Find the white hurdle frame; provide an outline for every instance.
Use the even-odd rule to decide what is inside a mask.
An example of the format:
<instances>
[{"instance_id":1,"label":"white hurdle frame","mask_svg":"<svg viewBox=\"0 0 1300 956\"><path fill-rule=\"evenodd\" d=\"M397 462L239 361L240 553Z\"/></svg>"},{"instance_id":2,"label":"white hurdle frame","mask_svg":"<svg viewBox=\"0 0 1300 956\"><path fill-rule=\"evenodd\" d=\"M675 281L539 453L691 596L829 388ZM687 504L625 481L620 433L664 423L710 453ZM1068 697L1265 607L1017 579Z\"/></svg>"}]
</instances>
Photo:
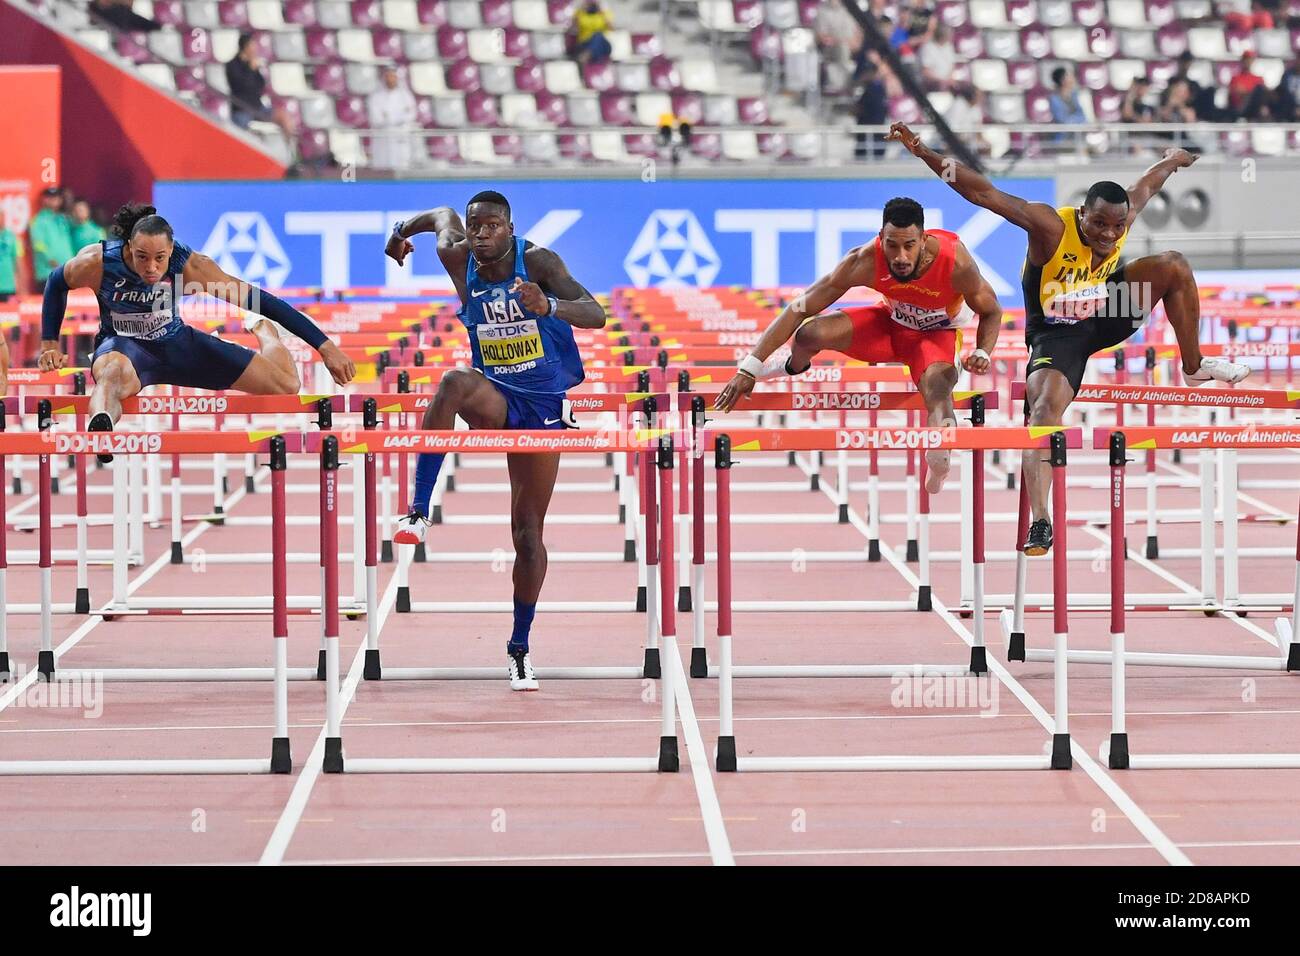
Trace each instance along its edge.
<instances>
[{"instance_id":1,"label":"white hurdle frame","mask_svg":"<svg viewBox=\"0 0 1300 956\"><path fill-rule=\"evenodd\" d=\"M719 432L714 445L717 488L718 548L719 735L715 759L718 772L961 770L1022 770L1069 769L1072 764L1068 726L1068 700L1064 652L1054 669L1055 691L1055 724L1051 747L1041 754L1020 755L858 756L843 757L809 756L741 757L737 753L734 729L734 679L744 677L879 677L988 674L986 650L983 644L982 615L978 591L982 588L984 539L982 515L983 449L973 449L970 475L975 484L972 550L975 569L977 615L970 665L875 665L866 667L800 666L749 668L736 666L733 661L730 541L731 513L729 474L732 464L732 437ZM1052 464L1062 478L1066 462L1067 436L1059 431L1051 436ZM1068 615L1064 600L1056 607L1057 642L1063 653L1068 643ZM1066 523L1066 486L1061 479L1054 498L1055 513L1063 528ZM1062 548L1055 574L1057 594L1065 593L1065 560Z\"/></svg>"},{"instance_id":2,"label":"white hurdle frame","mask_svg":"<svg viewBox=\"0 0 1300 956\"><path fill-rule=\"evenodd\" d=\"M365 758L344 756L342 741L336 603L337 571L326 570L326 734L323 770L327 773L521 773L678 772L680 765L676 727L675 663L669 662L660 668L660 737L655 756L583 757ZM659 589L659 639L665 654L676 654L673 547L674 512L672 497L673 444L670 436L663 436L656 453L643 452L644 470L648 475L652 453L657 460L660 508L647 508L647 543L657 535L653 529L657 517ZM502 668L420 669L394 669L382 674L384 680L402 673L412 679L502 679ZM322 441L321 460L327 488L333 484L338 465L339 446L336 436L326 435ZM337 515L333 494L323 495L322 529L327 541L337 539ZM366 670L371 670L372 648L375 674L379 675L378 636L373 626L367 639ZM617 673L601 674L583 673L582 677L628 677L620 667ZM538 679L569 676L536 670ZM652 488L657 478L651 475L644 480ZM647 580L657 579L652 570Z\"/></svg>"}]
</instances>

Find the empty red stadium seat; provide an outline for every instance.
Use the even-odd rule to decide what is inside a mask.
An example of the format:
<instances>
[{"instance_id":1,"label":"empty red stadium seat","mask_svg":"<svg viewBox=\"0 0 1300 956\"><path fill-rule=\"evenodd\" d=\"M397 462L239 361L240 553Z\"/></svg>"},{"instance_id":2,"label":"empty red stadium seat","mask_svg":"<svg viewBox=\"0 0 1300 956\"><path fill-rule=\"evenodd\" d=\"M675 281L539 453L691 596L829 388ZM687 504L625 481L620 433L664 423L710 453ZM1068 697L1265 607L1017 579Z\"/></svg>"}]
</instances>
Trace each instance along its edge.
<instances>
[{"instance_id":1,"label":"empty red stadium seat","mask_svg":"<svg viewBox=\"0 0 1300 956\"><path fill-rule=\"evenodd\" d=\"M471 126L490 127L499 125L497 102L495 97L480 91L467 93L465 99L466 115Z\"/></svg>"},{"instance_id":2,"label":"empty red stadium seat","mask_svg":"<svg viewBox=\"0 0 1300 956\"><path fill-rule=\"evenodd\" d=\"M248 19L247 10L244 0L221 0L218 5L218 12L219 20L222 26L241 29L248 27Z\"/></svg>"},{"instance_id":3,"label":"empty red stadium seat","mask_svg":"<svg viewBox=\"0 0 1300 956\"><path fill-rule=\"evenodd\" d=\"M634 120L631 96L617 92L607 92L600 95L600 106L602 118L607 125L614 126L625 126L632 125Z\"/></svg>"},{"instance_id":4,"label":"empty red stadium seat","mask_svg":"<svg viewBox=\"0 0 1300 956\"><path fill-rule=\"evenodd\" d=\"M345 71L343 65L338 62L331 62L315 66L311 71L310 82L312 87L317 90L333 96L342 96L346 90Z\"/></svg>"},{"instance_id":5,"label":"empty red stadium seat","mask_svg":"<svg viewBox=\"0 0 1300 956\"><path fill-rule=\"evenodd\" d=\"M467 40L465 31L445 25L438 28L437 35L439 56L446 61L454 61L464 58L467 54Z\"/></svg>"},{"instance_id":6,"label":"empty red stadium seat","mask_svg":"<svg viewBox=\"0 0 1300 956\"><path fill-rule=\"evenodd\" d=\"M615 72L611 64L607 60L599 63L588 63L583 66L583 81L588 88L603 92L613 89L616 82Z\"/></svg>"},{"instance_id":7,"label":"empty red stadium seat","mask_svg":"<svg viewBox=\"0 0 1300 956\"><path fill-rule=\"evenodd\" d=\"M540 120L559 126L568 126L568 115L566 99L543 89L535 94L537 114Z\"/></svg>"},{"instance_id":8,"label":"empty red stadium seat","mask_svg":"<svg viewBox=\"0 0 1300 956\"><path fill-rule=\"evenodd\" d=\"M702 98L699 94L691 92L681 91L673 93L671 98L673 114L681 121L686 122L694 126L701 122L703 114Z\"/></svg>"},{"instance_id":9,"label":"empty red stadium seat","mask_svg":"<svg viewBox=\"0 0 1300 956\"><path fill-rule=\"evenodd\" d=\"M510 0L484 0L480 5L482 22L485 27L503 28L514 26L513 14Z\"/></svg>"},{"instance_id":10,"label":"empty red stadium seat","mask_svg":"<svg viewBox=\"0 0 1300 956\"><path fill-rule=\"evenodd\" d=\"M545 90L545 82L543 70L541 63L535 60L525 60L515 67L515 88L522 92L536 93Z\"/></svg>"},{"instance_id":11,"label":"empty red stadium seat","mask_svg":"<svg viewBox=\"0 0 1300 956\"><path fill-rule=\"evenodd\" d=\"M454 90L467 91L474 91L481 88L478 65L467 59L460 59L445 68L445 81L448 88Z\"/></svg>"},{"instance_id":12,"label":"empty red stadium seat","mask_svg":"<svg viewBox=\"0 0 1300 956\"><path fill-rule=\"evenodd\" d=\"M504 38L504 56L510 59L526 59L532 56L531 34L527 31L512 26L505 29Z\"/></svg>"},{"instance_id":13,"label":"empty red stadium seat","mask_svg":"<svg viewBox=\"0 0 1300 956\"><path fill-rule=\"evenodd\" d=\"M282 5L282 18L286 24L308 27L315 26L317 22L315 7L313 0L286 0Z\"/></svg>"},{"instance_id":14,"label":"empty red stadium seat","mask_svg":"<svg viewBox=\"0 0 1300 956\"><path fill-rule=\"evenodd\" d=\"M417 7L417 14L419 21L423 26L437 28L447 25L446 0L418 0Z\"/></svg>"},{"instance_id":15,"label":"empty red stadium seat","mask_svg":"<svg viewBox=\"0 0 1300 956\"><path fill-rule=\"evenodd\" d=\"M355 128L365 128L369 125L365 101L361 96L347 95L336 99L335 106L336 115L339 121L345 125Z\"/></svg>"}]
</instances>

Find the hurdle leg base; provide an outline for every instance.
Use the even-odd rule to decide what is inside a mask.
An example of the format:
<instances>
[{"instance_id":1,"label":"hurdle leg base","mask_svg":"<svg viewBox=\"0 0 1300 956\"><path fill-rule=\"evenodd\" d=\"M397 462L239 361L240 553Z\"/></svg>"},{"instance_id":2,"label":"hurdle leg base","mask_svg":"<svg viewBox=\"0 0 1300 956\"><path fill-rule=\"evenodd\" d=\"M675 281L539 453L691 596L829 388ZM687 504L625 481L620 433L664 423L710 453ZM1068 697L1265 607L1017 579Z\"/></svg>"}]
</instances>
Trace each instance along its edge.
<instances>
[{"instance_id":1,"label":"hurdle leg base","mask_svg":"<svg viewBox=\"0 0 1300 956\"><path fill-rule=\"evenodd\" d=\"M1012 471L1007 473L1006 488L1009 490L1016 490L1016 476Z\"/></svg>"},{"instance_id":2,"label":"hurdle leg base","mask_svg":"<svg viewBox=\"0 0 1300 956\"><path fill-rule=\"evenodd\" d=\"M1126 733L1112 733L1110 737L1110 744L1108 760L1108 769L1128 769L1130 765L1129 756L1128 739Z\"/></svg>"},{"instance_id":3,"label":"hurdle leg base","mask_svg":"<svg viewBox=\"0 0 1300 956\"><path fill-rule=\"evenodd\" d=\"M659 648L644 648L643 673L643 678L656 679L660 679L662 675Z\"/></svg>"},{"instance_id":4,"label":"hurdle leg base","mask_svg":"<svg viewBox=\"0 0 1300 956\"><path fill-rule=\"evenodd\" d=\"M1050 769L1067 770L1072 768L1072 757L1070 747L1070 738L1068 734L1053 734L1052 750Z\"/></svg>"},{"instance_id":5,"label":"hurdle leg base","mask_svg":"<svg viewBox=\"0 0 1300 956\"><path fill-rule=\"evenodd\" d=\"M12 493L16 495L21 495L23 487L21 479L15 476L12 483Z\"/></svg>"},{"instance_id":6,"label":"hurdle leg base","mask_svg":"<svg viewBox=\"0 0 1300 956\"><path fill-rule=\"evenodd\" d=\"M381 562L386 563L391 563L394 559L393 544L391 540L385 540L381 542Z\"/></svg>"},{"instance_id":7,"label":"hurdle leg base","mask_svg":"<svg viewBox=\"0 0 1300 956\"><path fill-rule=\"evenodd\" d=\"M247 494L251 494L255 493L255 480L253 476L245 476L244 489Z\"/></svg>"},{"instance_id":8,"label":"hurdle leg base","mask_svg":"<svg viewBox=\"0 0 1300 956\"><path fill-rule=\"evenodd\" d=\"M922 611L928 611L932 610L932 590L930 585L921 585L918 590L917 601L917 610Z\"/></svg>"},{"instance_id":9,"label":"hurdle leg base","mask_svg":"<svg viewBox=\"0 0 1300 956\"><path fill-rule=\"evenodd\" d=\"M677 609L680 612L690 612L692 609L692 598L690 586L685 585L679 586Z\"/></svg>"},{"instance_id":10,"label":"hurdle leg base","mask_svg":"<svg viewBox=\"0 0 1300 956\"><path fill-rule=\"evenodd\" d=\"M445 491L455 491L455 474L454 472L447 475L445 486Z\"/></svg>"},{"instance_id":11,"label":"hurdle leg base","mask_svg":"<svg viewBox=\"0 0 1300 956\"><path fill-rule=\"evenodd\" d=\"M412 558L413 563L427 563L427 557L425 543L421 542L415 546Z\"/></svg>"},{"instance_id":12,"label":"hurdle leg base","mask_svg":"<svg viewBox=\"0 0 1300 956\"><path fill-rule=\"evenodd\" d=\"M182 564L184 559L182 545L180 541L171 541L170 564Z\"/></svg>"},{"instance_id":13,"label":"hurdle leg base","mask_svg":"<svg viewBox=\"0 0 1300 956\"><path fill-rule=\"evenodd\" d=\"M636 601L636 611L644 613L647 609L647 597L646 586L642 585L638 587Z\"/></svg>"},{"instance_id":14,"label":"hurdle leg base","mask_svg":"<svg viewBox=\"0 0 1300 956\"><path fill-rule=\"evenodd\" d=\"M277 737L272 740L271 774L291 774L292 764L290 746L290 741L288 737Z\"/></svg>"},{"instance_id":15,"label":"hurdle leg base","mask_svg":"<svg viewBox=\"0 0 1300 956\"><path fill-rule=\"evenodd\" d=\"M342 773L344 769L344 764L342 748L342 742L340 737L327 737L325 743L325 748L322 769L324 773Z\"/></svg>"},{"instance_id":16,"label":"hurdle leg base","mask_svg":"<svg viewBox=\"0 0 1300 956\"><path fill-rule=\"evenodd\" d=\"M706 648L702 647L692 647L690 667L690 677L695 678L706 678L708 675L708 661Z\"/></svg>"},{"instance_id":17,"label":"hurdle leg base","mask_svg":"<svg viewBox=\"0 0 1300 956\"><path fill-rule=\"evenodd\" d=\"M442 506L439 504L432 507L429 519L431 524L439 524L443 523ZM416 546L418 551L421 549L424 543L422 542Z\"/></svg>"},{"instance_id":18,"label":"hurdle leg base","mask_svg":"<svg viewBox=\"0 0 1300 956\"><path fill-rule=\"evenodd\" d=\"M1022 632L1012 632L1009 636L1008 640L1007 657L1008 661L1016 661L1023 662L1026 660L1025 651L1025 634Z\"/></svg>"},{"instance_id":19,"label":"hurdle leg base","mask_svg":"<svg viewBox=\"0 0 1300 956\"><path fill-rule=\"evenodd\" d=\"M220 526L224 526L224 507L221 505L215 505L212 512L213 516L209 521L210 524Z\"/></svg>"},{"instance_id":20,"label":"hurdle leg base","mask_svg":"<svg viewBox=\"0 0 1300 956\"><path fill-rule=\"evenodd\" d=\"M1172 459L1174 464L1181 464L1182 458L1181 449L1174 449L1172 455Z\"/></svg>"},{"instance_id":21,"label":"hurdle leg base","mask_svg":"<svg viewBox=\"0 0 1300 956\"><path fill-rule=\"evenodd\" d=\"M11 669L8 651L0 652L0 683L5 683L9 681L11 677Z\"/></svg>"},{"instance_id":22,"label":"hurdle leg base","mask_svg":"<svg viewBox=\"0 0 1300 956\"><path fill-rule=\"evenodd\" d=\"M1286 667L1286 671L1300 671L1300 642L1293 641L1289 646Z\"/></svg>"},{"instance_id":23,"label":"hurdle leg base","mask_svg":"<svg viewBox=\"0 0 1300 956\"><path fill-rule=\"evenodd\" d=\"M1157 559L1159 556L1158 536L1148 536L1146 541L1145 556L1148 559Z\"/></svg>"},{"instance_id":24,"label":"hurdle leg base","mask_svg":"<svg viewBox=\"0 0 1300 956\"><path fill-rule=\"evenodd\" d=\"M327 673L326 662L326 650L322 647L318 652L318 656L316 680L321 681L326 680Z\"/></svg>"},{"instance_id":25,"label":"hurdle leg base","mask_svg":"<svg viewBox=\"0 0 1300 956\"><path fill-rule=\"evenodd\" d=\"M849 509L847 503L841 503L838 507L838 523L843 524L849 523Z\"/></svg>"},{"instance_id":26,"label":"hurdle leg base","mask_svg":"<svg viewBox=\"0 0 1300 956\"><path fill-rule=\"evenodd\" d=\"M38 652L38 672L45 681L50 682L54 679L55 665L54 652L51 650L42 650Z\"/></svg>"},{"instance_id":27,"label":"hurdle leg base","mask_svg":"<svg viewBox=\"0 0 1300 956\"><path fill-rule=\"evenodd\" d=\"M624 562L634 562L636 559L636 548L634 540L625 540L624 547L623 558Z\"/></svg>"},{"instance_id":28,"label":"hurdle leg base","mask_svg":"<svg viewBox=\"0 0 1300 956\"><path fill-rule=\"evenodd\" d=\"M60 494L60 480L58 476L52 476L50 483L50 490L52 494Z\"/></svg>"},{"instance_id":29,"label":"hurdle leg base","mask_svg":"<svg viewBox=\"0 0 1300 956\"><path fill-rule=\"evenodd\" d=\"M382 674L380 655L380 651L377 649L366 649L363 676L364 680L381 680Z\"/></svg>"},{"instance_id":30,"label":"hurdle leg base","mask_svg":"<svg viewBox=\"0 0 1300 956\"><path fill-rule=\"evenodd\" d=\"M74 613L81 615L88 614L90 610L90 598L88 588L77 588L75 597L74 608Z\"/></svg>"},{"instance_id":31,"label":"hurdle leg base","mask_svg":"<svg viewBox=\"0 0 1300 956\"><path fill-rule=\"evenodd\" d=\"M970 669L972 674L984 674L988 673L987 653L987 648L981 645L972 647L971 652Z\"/></svg>"},{"instance_id":32,"label":"hurdle leg base","mask_svg":"<svg viewBox=\"0 0 1300 956\"><path fill-rule=\"evenodd\" d=\"M398 613L409 613L411 609L410 590L408 586L399 586L396 598L395 608Z\"/></svg>"},{"instance_id":33,"label":"hurdle leg base","mask_svg":"<svg viewBox=\"0 0 1300 956\"><path fill-rule=\"evenodd\" d=\"M919 546L917 540L908 540L906 544L905 561L909 563L914 563L919 561Z\"/></svg>"},{"instance_id":34,"label":"hurdle leg base","mask_svg":"<svg viewBox=\"0 0 1300 956\"><path fill-rule=\"evenodd\" d=\"M796 452L788 452L788 466L796 466Z\"/></svg>"},{"instance_id":35,"label":"hurdle leg base","mask_svg":"<svg viewBox=\"0 0 1300 956\"><path fill-rule=\"evenodd\" d=\"M881 562L881 554L880 543L878 539L871 539L868 543L868 562Z\"/></svg>"},{"instance_id":36,"label":"hurdle leg base","mask_svg":"<svg viewBox=\"0 0 1300 956\"><path fill-rule=\"evenodd\" d=\"M228 476L223 475L221 480L222 494L229 494L229 483Z\"/></svg>"},{"instance_id":37,"label":"hurdle leg base","mask_svg":"<svg viewBox=\"0 0 1300 956\"><path fill-rule=\"evenodd\" d=\"M618 514L618 522L621 526L626 523L626 505L620 503Z\"/></svg>"},{"instance_id":38,"label":"hurdle leg base","mask_svg":"<svg viewBox=\"0 0 1300 956\"><path fill-rule=\"evenodd\" d=\"M721 772L737 772L737 762L734 736L721 736L718 740L716 756L716 771Z\"/></svg>"},{"instance_id":39,"label":"hurdle leg base","mask_svg":"<svg viewBox=\"0 0 1300 956\"><path fill-rule=\"evenodd\" d=\"M675 773L679 771L680 764L678 750L678 742L676 736L665 736L660 738L658 771L663 772Z\"/></svg>"},{"instance_id":40,"label":"hurdle leg base","mask_svg":"<svg viewBox=\"0 0 1300 956\"><path fill-rule=\"evenodd\" d=\"M817 473L810 476L810 491L818 491L820 488L820 477Z\"/></svg>"}]
</instances>

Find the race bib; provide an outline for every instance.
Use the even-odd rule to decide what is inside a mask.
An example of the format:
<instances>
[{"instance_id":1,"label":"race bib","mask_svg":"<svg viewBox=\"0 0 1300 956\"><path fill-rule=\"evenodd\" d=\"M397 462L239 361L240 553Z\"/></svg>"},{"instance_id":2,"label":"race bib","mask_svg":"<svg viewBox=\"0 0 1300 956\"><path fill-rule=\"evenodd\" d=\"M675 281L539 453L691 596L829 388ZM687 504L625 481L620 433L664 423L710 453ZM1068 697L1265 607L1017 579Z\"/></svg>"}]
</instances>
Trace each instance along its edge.
<instances>
[{"instance_id":1,"label":"race bib","mask_svg":"<svg viewBox=\"0 0 1300 956\"><path fill-rule=\"evenodd\" d=\"M1092 317L1097 313L1102 303L1106 302L1108 298L1107 286L1103 283L1095 286L1089 286L1060 293L1050 301L1044 311L1045 318L1051 324L1073 324Z\"/></svg>"},{"instance_id":2,"label":"race bib","mask_svg":"<svg viewBox=\"0 0 1300 956\"><path fill-rule=\"evenodd\" d=\"M109 313L115 335L146 340L161 338L169 332L174 318L167 312L149 312L145 313Z\"/></svg>"},{"instance_id":3,"label":"race bib","mask_svg":"<svg viewBox=\"0 0 1300 956\"><path fill-rule=\"evenodd\" d=\"M536 320L525 320L520 322L496 324L481 324L476 327L477 336L484 365L492 367L499 373L513 372L533 368L545 357L541 335Z\"/></svg>"},{"instance_id":4,"label":"race bib","mask_svg":"<svg viewBox=\"0 0 1300 956\"><path fill-rule=\"evenodd\" d=\"M951 318L945 309L934 309L903 302L891 301L893 319L900 324L919 331L927 331L933 329L950 327L951 323Z\"/></svg>"}]
</instances>

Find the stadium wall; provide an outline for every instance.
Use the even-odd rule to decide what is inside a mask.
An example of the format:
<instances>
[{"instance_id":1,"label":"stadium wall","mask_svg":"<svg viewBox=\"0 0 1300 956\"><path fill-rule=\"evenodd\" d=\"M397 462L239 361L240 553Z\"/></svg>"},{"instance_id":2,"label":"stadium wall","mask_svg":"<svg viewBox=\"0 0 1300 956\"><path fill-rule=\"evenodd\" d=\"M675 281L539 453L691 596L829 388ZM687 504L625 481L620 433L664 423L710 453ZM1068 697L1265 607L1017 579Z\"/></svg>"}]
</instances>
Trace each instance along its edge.
<instances>
[{"instance_id":1,"label":"stadium wall","mask_svg":"<svg viewBox=\"0 0 1300 956\"><path fill-rule=\"evenodd\" d=\"M1000 296L1017 295L1025 241L1017 228L965 202L938 179L679 179L649 183L625 180L322 182L245 183L233 182L160 182L154 190L155 203L181 238L247 279L271 286L367 286L451 288L430 241L419 243L409 266L402 269L382 255L383 242L394 221L443 203L459 209L481 188L500 187L511 202L516 233L560 252L577 280L596 291L620 285L684 285L804 286L833 266L846 250L878 232L883 204L893 196L910 195L926 206L927 225L955 230L962 236ZM1049 178L1002 180L1001 186L1035 201L1054 202L1056 184Z\"/></svg>"}]
</instances>

